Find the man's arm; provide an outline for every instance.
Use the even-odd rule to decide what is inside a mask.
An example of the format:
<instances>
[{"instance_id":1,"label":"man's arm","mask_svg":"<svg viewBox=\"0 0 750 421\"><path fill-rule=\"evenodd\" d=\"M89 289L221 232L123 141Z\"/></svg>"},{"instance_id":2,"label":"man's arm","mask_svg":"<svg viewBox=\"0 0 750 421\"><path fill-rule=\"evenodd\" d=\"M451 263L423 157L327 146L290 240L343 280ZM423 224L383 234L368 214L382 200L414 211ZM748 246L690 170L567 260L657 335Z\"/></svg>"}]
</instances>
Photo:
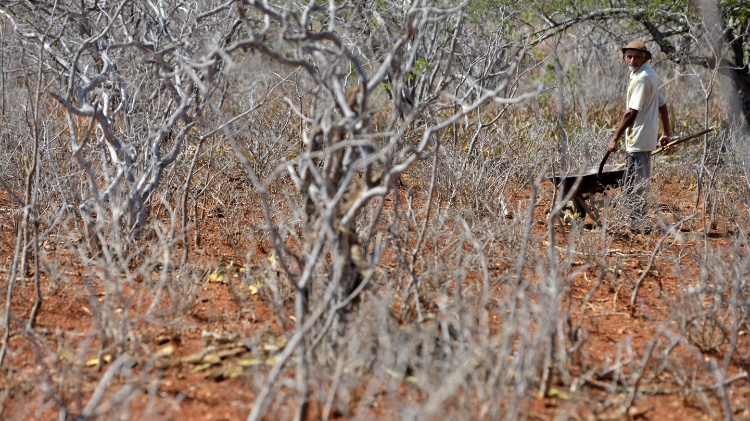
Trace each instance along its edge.
<instances>
[{"instance_id":1,"label":"man's arm","mask_svg":"<svg viewBox=\"0 0 750 421\"><path fill-rule=\"evenodd\" d=\"M663 147L664 146L671 142L670 124L670 120L668 108L666 104L659 107L659 118L661 122L662 128L663 133L659 140L659 145Z\"/></svg>"},{"instance_id":2,"label":"man's arm","mask_svg":"<svg viewBox=\"0 0 750 421\"><path fill-rule=\"evenodd\" d=\"M609 143L609 149L612 153L619 149L619 139L623 134L628 127L632 126L636 118L638 111L629 107L628 109L621 118L617 128L614 134Z\"/></svg>"}]
</instances>

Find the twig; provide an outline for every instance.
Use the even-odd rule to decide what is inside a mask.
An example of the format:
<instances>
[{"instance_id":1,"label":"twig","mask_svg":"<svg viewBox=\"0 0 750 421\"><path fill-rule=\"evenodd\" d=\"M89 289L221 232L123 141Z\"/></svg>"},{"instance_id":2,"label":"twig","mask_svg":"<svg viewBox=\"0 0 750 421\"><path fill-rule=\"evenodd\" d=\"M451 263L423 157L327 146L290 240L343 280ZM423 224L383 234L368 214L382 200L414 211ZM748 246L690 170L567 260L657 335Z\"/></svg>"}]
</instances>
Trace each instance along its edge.
<instances>
[{"instance_id":1,"label":"twig","mask_svg":"<svg viewBox=\"0 0 750 421\"><path fill-rule=\"evenodd\" d=\"M439 133L435 135L435 149L433 152L433 165L431 176L430 186L428 190L428 195L426 208L424 218L422 222L416 244L412 252L409 267L409 271L412 275L414 271L415 262L424 242L425 235L429 220L434 199L437 174L440 141L440 137ZM415 304L419 309L418 295L416 292L418 286L413 275L411 277L414 290L415 290Z\"/></svg>"},{"instance_id":2,"label":"twig","mask_svg":"<svg viewBox=\"0 0 750 421\"><path fill-rule=\"evenodd\" d=\"M188 224L188 199L190 186L196 163L203 144L206 138L205 136L201 136L196 147L185 181L183 188L182 213L183 250L182 263L183 267L187 263L189 255ZM196 219L196 230L198 230L198 224Z\"/></svg>"},{"instance_id":3,"label":"twig","mask_svg":"<svg viewBox=\"0 0 750 421\"><path fill-rule=\"evenodd\" d=\"M635 303L640 286L645 277L647 276L650 271L654 261L660 250L662 245L666 240L667 238L671 236L677 226L682 224L693 217L693 215L689 215L670 227L664 235L659 240L650 256L648 264L641 274L635 285L630 301L631 311L631 315L634 315L636 310ZM661 279L658 280L660 289L662 289Z\"/></svg>"},{"instance_id":4,"label":"twig","mask_svg":"<svg viewBox=\"0 0 750 421\"><path fill-rule=\"evenodd\" d=\"M22 250L23 229L19 226L17 234L14 256L11 266L10 275L8 278L7 285L6 306L3 321L5 330L4 332L2 348L0 348L0 370L2 368L9 344L10 336L10 324L12 300L20 258ZM27 206L22 211L28 212Z\"/></svg>"},{"instance_id":5,"label":"twig","mask_svg":"<svg viewBox=\"0 0 750 421\"><path fill-rule=\"evenodd\" d=\"M100 380L95 390L81 414L82 417L87 418L93 416L96 408L103 397L110 383L114 377L121 369L126 364L134 360L127 354L121 354L110 366Z\"/></svg>"},{"instance_id":6,"label":"twig","mask_svg":"<svg viewBox=\"0 0 750 421\"><path fill-rule=\"evenodd\" d=\"M325 292L324 298L314 313L308 317L304 325L297 329L294 334L278 357L278 360L271 370L266 378L265 384L255 399L255 404L247 419L249 421L255 421L260 420L264 413L268 404L267 401L278 376L290 357L295 351L307 332L314 326L317 321L325 312L338 286L335 282L331 282Z\"/></svg>"},{"instance_id":7,"label":"twig","mask_svg":"<svg viewBox=\"0 0 750 421\"><path fill-rule=\"evenodd\" d=\"M626 405L621 413L626 416L633 405L640 391L641 383L645 375L646 368L653 352L656 344L664 328L663 328L658 332L657 332L648 344L640 363L637 367L634 367L634 371L631 376L633 380L633 385L629 388L628 392Z\"/></svg>"}]
</instances>

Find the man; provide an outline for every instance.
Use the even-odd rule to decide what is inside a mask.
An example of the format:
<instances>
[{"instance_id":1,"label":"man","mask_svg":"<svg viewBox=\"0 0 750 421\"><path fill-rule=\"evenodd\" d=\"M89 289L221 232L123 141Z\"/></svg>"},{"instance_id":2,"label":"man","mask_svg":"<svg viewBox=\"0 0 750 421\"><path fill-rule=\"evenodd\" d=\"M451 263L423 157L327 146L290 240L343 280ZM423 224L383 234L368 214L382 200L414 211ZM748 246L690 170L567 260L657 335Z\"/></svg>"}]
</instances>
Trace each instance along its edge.
<instances>
[{"instance_id":1,"label":"man","mask_svg":"<svg viewBox=\"0 0 750 421\"><path fill-rule=\"evenodd\" d=\"M625 191L633 207L629 216L631 229L646 229L645 220L647 210L646 199L648 191L648 183L651 173L651 152L671 142L669 116L667 104L658 87L658 77L648 62L652 56L643 42L634 41L622 48L621 52L631 71L627 91L627 110L622 116L616 130L609 143L609 149L612 153L618 150L620 137L625 133L626 161L624 184ZM658 137L659 120L664 134Z\"/></svg>"}]
</instances>

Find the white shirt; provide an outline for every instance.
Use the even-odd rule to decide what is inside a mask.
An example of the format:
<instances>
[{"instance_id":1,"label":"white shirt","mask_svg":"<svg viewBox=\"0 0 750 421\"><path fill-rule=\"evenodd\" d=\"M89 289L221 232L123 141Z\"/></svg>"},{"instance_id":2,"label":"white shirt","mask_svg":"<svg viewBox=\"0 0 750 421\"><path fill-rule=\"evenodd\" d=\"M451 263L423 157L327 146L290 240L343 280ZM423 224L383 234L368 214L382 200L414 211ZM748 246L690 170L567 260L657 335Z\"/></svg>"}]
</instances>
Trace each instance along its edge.
<instances>
[{"instance_id":1,"label":"white shirt","mask_svg":"<svg viewBox=\"0 0 750 421\"><path fill-rule=\"evenodd\" d=\"M665 100L658 88L658 76L648 63L644 63L637 71L631 72L627 92L627 107L638 111L634 124L625 131L626 152L641 152L652 151L658 148L659 119L658 108L666 104Z\"/></svg>"}]
</instances>

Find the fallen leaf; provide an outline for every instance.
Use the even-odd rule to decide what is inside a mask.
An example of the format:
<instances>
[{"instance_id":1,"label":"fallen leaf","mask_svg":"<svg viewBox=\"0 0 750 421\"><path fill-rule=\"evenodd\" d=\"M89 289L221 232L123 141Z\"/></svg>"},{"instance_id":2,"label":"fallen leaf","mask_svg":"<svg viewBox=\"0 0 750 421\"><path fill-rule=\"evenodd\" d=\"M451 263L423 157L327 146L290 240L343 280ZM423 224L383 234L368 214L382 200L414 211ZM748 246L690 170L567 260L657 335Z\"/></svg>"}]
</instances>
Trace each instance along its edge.
<instances>
[{"instance_id":1,"label":"fallen leaf","mask_svg":"<svg viewBox=\"0 0 750 421\"><path fill-rule=\"evenodd\" d=\"M214 353L211 353L204 355L201 362L215 364L220 362L222 358L218 355Z\"/></svg>"},{"instance_id":2,"label":"fallen leaf","mask_svg":"<svg viewBox=\"0 0 750 421\"><path fill-rule=\"evenodd\" d=\"M171 344L164 347L155 353L154 356L156 358L161 358L165 357L170 356L174 353L175 349L173 345L172 346Z\"/></svg>"},{"instance_id":3,"label":"fallen leaf","mask_svg":"<svg viewBox=\"0 0 750 421\"><path fill-rule=\"evenodd\" d=\"M100 361L104 363L109 363L112 361L112 357L110 354L106 354L100 358L98 357L92 358L86 361L85 365L88 367L95 366L100 364Z\"/></svg>"},{"instance_id":4,"label":"fallen leaf","mask_svg":"<svg viewBox=\"0 0 750 421\"><path fill-rule=\"evenodd\" d=\"M198 365L191 370L191 373L195 373L206 370L206 369L210 368L213 364L209 363L204 363L206 364L202 364Z\"/></svg>"},{"instance_id":5,"label":"fallen leaf","mask_svg":"<svg viewBox=\"0 0 750 421\"><path fill-rule=\"evenodd\" d=\"M241 359L237 360L237 362L240 366L245 367L255 366L260 365L264 362L259 359L252 358L248 359Z\"/></svg>"},{"instance_id":6,"label":"fallen leaf","mask_svg":"<svg viewBox=\"0 0 750 421\"><path fill-rule=\"evenodd\" d=\"M218 271L213 271L208 275L207 280L210 283L226 283L226 279L221 272L217 270Z\"/></svg>"},{"instance_id":7,"label":"fallen leaf","mask_svg":"<svg viewBox=\"0 0 750 421\"><path fill-rule=\"evenodd\" d=\"M237 355L246 352L246 349L243 345L242 347L238 347L221 350L216 352L216 354L220 359L224 359L224 358Z\"/></svg>"},{"instance_id":8,"label":"fallen leaf","mask_svg":"<svg viewBox=\"0 0 750 421\"><path fill-rule=\"evenodd\" d=\"M563 391L553 387L554 388L550 388L548 392L548 396L553 397L564 400L566 400L570 398L568 394Z\"/></svg>"},{"instance_id":9,"label":"fallen leaf","mask_svg":"<svg viewBox=\"0 0 750 421\"><path fill-rule=\"evenodd\" d=\"M243 368L239 366L235 366L227 369L222 373L222 375L225 379L229 379L239 377L243 372Z\"/></svg>"}]
</instances>

